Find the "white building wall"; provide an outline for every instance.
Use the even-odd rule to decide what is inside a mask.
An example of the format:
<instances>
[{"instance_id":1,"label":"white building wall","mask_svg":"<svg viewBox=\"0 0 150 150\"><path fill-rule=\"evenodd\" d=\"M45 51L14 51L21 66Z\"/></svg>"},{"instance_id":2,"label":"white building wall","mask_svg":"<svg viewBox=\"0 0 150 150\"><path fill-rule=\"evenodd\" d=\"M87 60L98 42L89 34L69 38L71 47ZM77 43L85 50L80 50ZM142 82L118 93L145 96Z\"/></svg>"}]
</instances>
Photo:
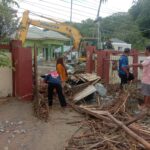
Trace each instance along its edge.
<instances>
[{"instance_id":1,"label":"white building wall","mask_svg":"<svg viewBox=\"0 0 150 150\"><path fill-rule=\"evenodd\" d=\"M121 43L112 43L113 46L115 50L120 51L124 51L125 48L130 48L131 50L131 44Z\"/></svg>"},{"instance_id":2,"label":"white building wall","mask_svg":"<svg viewBox=\"0 0 150 150\"><path fill-rule=\"evenodd\" d=\"M0 68L0 97L2 97L11 96L12 94L12 69L8 68ZM6 53L9 57L11 61L11 53Z\"/></svg>"}]
</instances>

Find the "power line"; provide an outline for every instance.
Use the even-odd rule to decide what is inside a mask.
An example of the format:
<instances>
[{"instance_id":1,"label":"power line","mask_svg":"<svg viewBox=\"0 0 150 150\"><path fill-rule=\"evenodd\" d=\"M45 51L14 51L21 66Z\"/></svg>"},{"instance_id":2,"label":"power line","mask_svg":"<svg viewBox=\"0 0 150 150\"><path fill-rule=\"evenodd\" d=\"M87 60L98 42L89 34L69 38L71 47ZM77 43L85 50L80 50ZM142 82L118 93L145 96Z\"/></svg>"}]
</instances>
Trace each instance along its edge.
<instances>
[{"instance_id":1,"label":"power line","mask_svg":"<svg viewBox=\"0 0 150 150\"><path fill-rule=\"evenodd\" d=\"M57 12L56 9L48 7L47 5L46 7L51 9L45 9L46 8L40 5L41 4L37 5L33 3L24 2L25 4L30 5L31 5L36 8L43 10L43 7L47 12L49 12L53 13L58 14L58 10ZM66 12L61 13L63 12L60 13L65 15L63 16L65 16L69 18L69 16L66 16L66 14L63 14ZM40 11L39 14L41 13ZM40 7L39 8L39 6L40 6ZM25 9L25 8L24 7L24 9Z\"/></svg>"},{"instance_id":2,"label":"power line","mask_svg":"<svg viewBox=\"0 0 150 150\"><path fill-rule=\"evenodd\" d=\"M40 1L50 4L56 5L56 4L55 4L51 2L51 3L45 0L40 0ZM64 8L64 7L69 9L71 8L63 5L57 4L58 7L59 6L60 6ZM87 12L85 12L83 13L87 13L95 16L95 14ZM73 8L73 10L75 10L79 12L80 10L81 12L81 10ZM69 2L69 4L70 4L70 3Z\"/></svg>"},{"instance_id":3,"label":"power line","mask_svg":"<svg viewBox=\"0 0 150 150\"><path fill-rule=\"evenodd\" d=\"M121 22L116 22L112 20L111 22L119 23ZM128 26L128 23L124 23L127 24ZM44 1L46 0L41 0ZM39 3L38 5L40 5ZM81 15L80 13L79 15ZM32 3L31 2L31 4L32 4ZM44 4L44 6L45 6L45 5ZM62 5L61 4L61 6L62 6ZM67 8L68 8L68 7L67 6ZM88 17L89 17L89 16L88 15ZM109 22L110 22L110 21L109 20ZM145 29L146 29L146 28L145 27ZM145 31L144 30L144 32L145 32Z\"/></svg>"},{"instance_id":4,"label":"power line","mask_svg":"<svg viewBox=\"0 0 150 150\"><path fill-rule=\"evenodd\" d=\"M85 2L88 6L88 3L91 7L91 3L93 7L97 6L99 2L98 0L97 3L98 1L97 5L93 5L95 4L91 2L87 2L86 0L86 2L78 0L74 0L80 3L85 4ZM122 11L120 12L124 11L119 8L113 7L115 9L110 8L112 9L108 8L107 9L112 11L115 12L113 11L117 12L120 11L118 12Z\"/></svg>"},{"instance_id":5,"label":"power line","mask_svg":"<svg viewBox=\"0 0 150 150\"><path fill-rule=\"evenodd\" d=\"M35 16L38 16L40 14L47 17L54 18L58 21L63 22L67 22L67 20L65 19L56 18L56 17L50 15L44 14L40 12L32 11L30 10L29 12ZM27 9L23 8L19 7L21 8L18 9L25 10L19 13L22 13Z\"/></svg>"},{"instance_id":6,"label":"power line","mask_svg":"<svg viewBox=\"0 0 150 150\"><path fill-rule=\"evenodd\" d=\"M85 8L89 8L88 9L97 11L97 9L95 8L86 6L79 4L74 3L74 5L80 6ZM112 14L112 12L108 11L101 11L109 14ZM59 0L67 3L68 3L70 2L63 0Z\"/></svg>"},{"instance_id":7,"label":"power line","mask_svg":"<svg viewBox=\"0 0 150 150\"><path fill-rule=\"evenodd\" d=\"M74 3L72 4L83 7L90 9L92 9L96 11L97 11L97 9L92 7L88 7ZM44 0L40 0L40 1L50 4L52 4L52 2L51 2ZM105 11L101 11L109 14L111 14L115 12ZM71 4L70 3L70 2L63 0L59 0L64 2L67 3ZM69 7L63 6L59 4L57 4L57 5L68 8L69 9L71 8ZM79 11L81 10L78 9L73 9ZM88 13L89 15L89 12L85 12ZM94 13L93 15L95 15ZM54 4L55 3L53 3L53 4Z\"/></svg>"},{"instance_id":8,"label":"power line","mask_svg":"<svg viewBox=\"0 0 150 150\"><path fill-rule=\"evenodd\" d=\"M127 30L124 32L128 32L131 33L129 32L135 33L139 33L143 32L148 31L150 30L150 28L145 28L145 30L137 31L127 31ZM33 15L37 16L41 16L39 14L41 13L38 12L30 11ZM109 32L114 33L114 31L106 30L105 31ZM44 14L41 15L45 16L45 15L49 17L48 15ZM25 10L27 9L22 8L21 9ZM118 23L120 22L116 22L114 23ZM109 21L109 22L113 23L110 21ZM66 21L65 19L64 21ZM127 23L127 25L128 25L128 24Z\"/></svg>"},{"instance_id":9,"label":"power line","mask_svg":"<svg viewBox=\"0 0 150 150\"><path fill-rule=\"evenodd\" d=\"M74 14L79 15L79 16L85 16L85 17L89 17L89 16L82 14L77 13L73 10ZM32 4L35 5L35 4L39 6L39 5L41 6L40 4L37 3L34 3L34 4L30 2L26 1L27 4ZM56 8L53 8L51 7L52 9L55 9L55 10L53 10L53 13L55 11L55 13L58 13L58 12L56 12L55 10L56 10ZM91 14L91 13L87 13L91 15L95 18L95 15ZM47 5L42 5L43 7L48 7L49 8ZM63 9L62 11L64 11ZM63 7L63 6L62 6ZM51 10L52 11L52 10ZM68 13L68 12L67 12ZM81 19L80 19L81 20Z\"/></svg>"},{"instance_id":10,"label":"power line","mask_svg":"<svg viewBox=\"0 0 150 150\"><path fill-rule=\"evenodd\" d=\"M82 16L89 17L89 16L82 14L77 13L74 11L78 9L73 9L74 14ZM89 14L94 17L91 18L95 18L95 14L88 13L88 15ZM55 12L54 11L56 12L55 13L59 13L57 12L55 10L57 9L55 8L50 7L53 9L56 9L54 10L52 11ZM50 2L43 0L42 0L40 0L48 3ZM42 5L43 7L47 7L50 8L46 5L47 6L44 5ZM28 4L32 4L32 3L27 1ZM36 3L36 5L40 5L41 6L40 4ZM59 5L64 8L65 6ZM71 8L67 7L66 8L70 9ZM68 11L65 11L66 12L68 13ZM86 12L82 12L85 13L87 14ZM54 2L53 5L55 5ZM63 11L64 13L64 10L62 10ZM35 4L35 3L34 2L34 4ZM83 6L82 5L82 7L83 7ZM79 11L78 10L78 12L79 12ZM68 15L68 17L69 17L69 16ZM80 18L80 20L81 20L81 19Z\"/></svg>"},{"instance_id":11,"label":"power line","mask_svg":"<svg viewBox=\"0 0 150 150\"><path fill-rule=\"evenodd\" d=\"M48 5L37 4L39 3L34 3L26 1L23 2L27 4L32 4L30 5L37 7L38 5L38 9L39 8L43 7L44 8L45 7L50 8L45 10L50 11L50 9L55 9L54 11L57 13L59 13L55 11L56 9L57 8L46 6ZM82 14L82 15L78 13L74 12L74 14L81 16L89 17L89 16ZM70 13L68 11L64 10L60 9L62 10L59 9L59 11L64 11L62 12ZM96 15L91 15L89 12L90 15L94 17ZM41 7L39 7L39 6L40 6ZM73 9L73 11L74 11L74 10Z\"/></svg>"},{"instance_id":12,"label":"power line","mask_svg":"<svg viewBox=\"0 0 150 150\"><path fill-rule=\"evenodd\" d=\"M119 23L121 22L116 22L112 20L110 21L109 19L109 23L113 23L111 24L115 23ZM147 28L143 28L146 29L138 32L142 32L149 31L149 29ZM41 14L40 12L36 12L30 11L34 13L33 14L37 15ZM127 25L131 23L124 23L122 20L121 23L127 24ZM47 14L42 14L44 16L48 16ZM26 9L20 8L18 9L22 9L24 10ZM66 21L65 18L63 21ZM50 17L54 17L52 16L50 16ZM62 21L62 19L58 19L61 20ZM56 19L56 18L55 17L55 19Z\"/></svg>"},{"instance_id":13,"label":"power line","mask_svg":"<svg viewBox=\"0 0 150 150\"><path fill-rule=\"evenodd\" d=\"M121 22L116 22L112 20L110 21L109 22L115 23L113 22L118 23L119 23ZM51 9L51 13L52 12L58 13L56 11L52 11ZM126 21L125 24L127 24ZM79 15L81 15L80 13ZM40 12L39 13L40 15ZM44 15L45 15L45 14L44 13ZM88 17L89 17L89 16L88 15Z\"/></svg>"},{"instance_id":14,"label":"power line","mask_svg":"<svg viewBox=\"0 0 150 150\"><path fill-rule=\"evenodd\" d=\"M24 10L28 10L26 8L20 8ZM59 13L51 10L50 12ZM39 12L36 12L39 15L39 14L42 14L42 13ZM78 20L78 18L77 17L74 17L75 19ZM52 16L52 18L56 18L55 16ZM33 11L29 10L30 12L33 12ZM66 19L63 19L63 20L67 21ZM59 20L62 20L62 19L59 18ZM44 14L43 14L44 15ZM46 15L47 16L47 15ZM81 15L80 16L81 16ZM68 18L69 18L69 17ZM68 21L69 21L69 20Z\"/></svg>"}]
</instances>

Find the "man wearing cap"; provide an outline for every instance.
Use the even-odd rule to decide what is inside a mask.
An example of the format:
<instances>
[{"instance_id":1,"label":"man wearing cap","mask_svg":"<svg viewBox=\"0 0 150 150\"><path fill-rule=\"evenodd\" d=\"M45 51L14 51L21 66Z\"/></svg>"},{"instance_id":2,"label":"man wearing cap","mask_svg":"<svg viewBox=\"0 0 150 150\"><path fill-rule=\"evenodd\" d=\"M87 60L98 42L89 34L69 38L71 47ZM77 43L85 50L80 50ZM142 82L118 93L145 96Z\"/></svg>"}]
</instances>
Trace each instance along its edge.
<instances>
[{"instance_id":1,"label":"man wearing cap","mask_svg":"<svg viewBox=\"0 0 150 150\"><path fill-rule=\"evenodd\" d=\"M119 62L119 68L118 73L121 80L120 88L123 88L123 85L128 83L128 81L130 81L134 79L133 73L132 75L129 71L129 64L128 57L130 53L130 49L129 48L125 48L124 51L123 55L120 57Z\"/></svg>"}]
</instances>

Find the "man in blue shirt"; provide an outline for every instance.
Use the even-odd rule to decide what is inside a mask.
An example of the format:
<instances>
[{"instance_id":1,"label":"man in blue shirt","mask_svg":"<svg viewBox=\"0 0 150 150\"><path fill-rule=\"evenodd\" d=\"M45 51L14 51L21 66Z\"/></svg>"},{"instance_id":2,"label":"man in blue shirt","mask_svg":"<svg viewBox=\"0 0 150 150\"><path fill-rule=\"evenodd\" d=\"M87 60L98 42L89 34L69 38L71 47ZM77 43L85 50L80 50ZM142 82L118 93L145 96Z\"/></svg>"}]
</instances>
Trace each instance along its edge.
<instances>
[{"instance_id":1,"label":"man in blue shirt","mask_svg":"<svg viewBox=\"0 0 150 150\"><path fill-rule=\"evenodd\" d=\"M130 53L130 49L129 48L125 48L123 55L120 57L119 62L119 68L118 72L120 73L118 73L121 80L120 88L121 87L122 88L124 84L127 84L129 80L130 81L134 79L133 73L132 75L129 71L129 66L128 57Z\"/></svg>"}]
</instances>

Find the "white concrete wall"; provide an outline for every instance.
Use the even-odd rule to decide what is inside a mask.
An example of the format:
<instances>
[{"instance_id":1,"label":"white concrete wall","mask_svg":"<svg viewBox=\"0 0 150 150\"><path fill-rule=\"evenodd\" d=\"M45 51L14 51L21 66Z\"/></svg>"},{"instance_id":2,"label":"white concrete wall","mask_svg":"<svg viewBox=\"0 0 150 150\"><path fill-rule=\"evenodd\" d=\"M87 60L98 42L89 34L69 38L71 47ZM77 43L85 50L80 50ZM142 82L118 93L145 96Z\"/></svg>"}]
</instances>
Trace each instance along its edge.
<instances>
[{"instance_id":1,"label":"white concrete wall","mask_svg":"<svg viewBox=\"0 0 150 150\"><path fill-rule=\"evenodd\" d=\"M121 43L112 43L112 44L114 48L114 49L118 51L119 50L119 51L123 51L124 51L125 48L130 48L131 50L131 44ZM120 50L119 49L119 47L122 49Z\"/></svg>"},{"instance_id":2,"label":"white concrete wall","mask_svg":"<svg viewBox=\"0 0 150 150\"><path fill-rule=\"evenodd\" d=\"M12 69L8 68L0 68L0 97L2 97L11 96L12 94ZM6 53L9 57L11 61L11 53Z\"/></svg>"}]
</instances>

